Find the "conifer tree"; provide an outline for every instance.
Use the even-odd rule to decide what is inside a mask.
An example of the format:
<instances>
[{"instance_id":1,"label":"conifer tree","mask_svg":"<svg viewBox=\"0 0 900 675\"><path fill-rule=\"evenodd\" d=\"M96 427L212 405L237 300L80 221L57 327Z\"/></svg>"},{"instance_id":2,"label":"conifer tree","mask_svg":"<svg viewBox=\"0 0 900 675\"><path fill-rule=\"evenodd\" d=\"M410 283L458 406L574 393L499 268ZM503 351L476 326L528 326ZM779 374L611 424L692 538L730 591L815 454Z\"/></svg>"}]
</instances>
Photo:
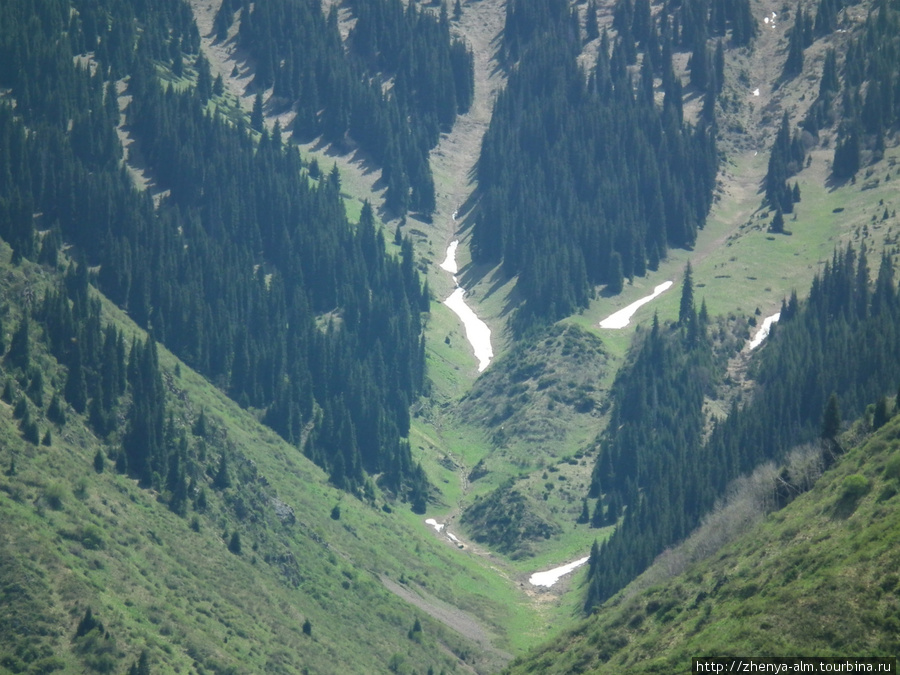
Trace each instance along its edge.
<instances>
[{"instance_id":1,"label":"conifer tree","mask_svg":"<svg viewBox=\"0 0 900 675\"><path fill-rule=\"evenodd\" d=\"M770 228L772 232L780 234L784 232L784 218L780 206L776 211L775 215L773 218Z\"/></svg>"},{"instance_id":2,"label":"conifer tree","mask_svg":"<svg viewBox=\"0 0 900 675\"><path fill-rule=\"evenodd\" d=\"M597 15L597 8L594 0L589 0L586 11L586 21L585 25L587 40L591 41L599 37L600 33Z\"/></svg>"},{"instance_id":3,"label":"conifer tree","mask_svg":"<svg viewBox=\"0 0 900 675\"><path fill-rule=\"evenodd\" d=\"M10 367L22 369L23 373L29 369L31 362L31 340L30 335L29 320L27 316L23 316L17 329L11 339L9 351L6 356L7 363Z\"/></svg>"},{"instance_id":4,"label":"conifer tree","mask_svg":"<svg viewBox=\"0 0 900 675\"><path fill-rule=\"evenodd\" d=\"M834 440L839 432L842 424L839 402L836 392L832 392L828 400L823 414L822 429L821 435L824 440Z\"/></svg>"},{"instance_id":5,"label":"conifer tree","mask_svg":"<svg viewBox=\"0 0 900 675\"><path fill-rule=\"evenodd\" d=\"M228 468L227 458L224 452L220 456L219 466L213 482L213 486L219 489L225 489L231 486L231 480Z\"/></svg>"},{"instance_id":6,"label":"conifer tree","mask_svg":"<svg viewBox=\"0 0 900 675\"><path fill-rule=\"evenodd\" d=\"M98 449L95 454L93 462L93 466L96 473L103 473L105 466L105 456L102 450Z\"/></svg>"},{"instance_id":7,"label":"conifer tree","mask_svg":"<svg viewBox=\"0 0 900 675\"><path fill-rule=\"evenodd\" d=\"M213 92L213 84L209 62L202 53L198 55L196 62L197 76L197 93L202 103L206 104Z\"/></svg>"},{"instance_id":8,"label":"conifer tree","mask_svg":"<svg viewBox=\"0 0 900 675\"><path fill-rule=\"evenodd\" d=\"M889 418L887 406L887 398L883 396L878 399L873 414L872 424L873 430L877 430L886 424Z\"/></svg>"},{"instance_id":9,"label":"conifer tree","mask_svg":"<svg viewBox=\"0 0 900 675\"><path fill-rule=\"evenodd\" d=\"M805 28L805 22L802 8L798 5L795 16L795 21L790 33L789 42L788 55L784 67L782 75L783 79L789 79L801 73L803 69L805 38L804 32Z\"/></svg>"},{"instance_id":10,"label":"conifer tree","mask_svg":"<svg viewBox=\"0 0 900 675\"><path fill-rule=\"evenodd\" d=\"M76 343L73 350L65 387L65 397L67 402L79 413L84 413L87 408L88 397L82 357L82 351L80 343Z\"/></svg>"},{"instance_id":11,"label":"conifer tree","mask_svg":"<svg viewBox=\"0 0 900 675\"><path fill-rule=\"evenodd\" d=\"M257 92L256 96L255 96L252 110L250 124L252 129L258 132L262 132L264 124L263 103L262 92Z\"/></svg>"},{"instance_id":12,"label":"conifer tree","mask_svg":"<svg viewBox=\"0 0 900 675\"><path fill-rule=\"evenodd\" d=\"M590 515L587 501L586 497L583 501L582 509L581 513L575 523L582 524L587 524L590 520Z\"/></svg>"},{"instance_id":13,"label":"conifer tree","mask_svg":"<svg viewBox=\"0 0 900 675\"><path fill-rule=\"evenodd\" d=\"M679 309L679 324L684 325L689 321L695 317L693 291L692 268L689 261L685 268L683 280L682 291Z\"/></svg>"}]
</instances>

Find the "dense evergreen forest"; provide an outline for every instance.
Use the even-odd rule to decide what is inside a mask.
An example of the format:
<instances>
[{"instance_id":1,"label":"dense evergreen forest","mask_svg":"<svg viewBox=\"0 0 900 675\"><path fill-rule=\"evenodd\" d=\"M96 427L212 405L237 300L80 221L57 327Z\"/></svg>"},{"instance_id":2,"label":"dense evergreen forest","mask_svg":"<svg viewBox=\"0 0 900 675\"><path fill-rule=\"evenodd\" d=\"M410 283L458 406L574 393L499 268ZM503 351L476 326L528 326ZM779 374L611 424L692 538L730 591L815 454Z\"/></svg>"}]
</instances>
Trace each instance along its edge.
<instances>
[{"instance_id":1,"label":"dense evergreen forest","mask_svg":"<svg viewBox=\"0 0 900 675\"><path fill-rule=\"evenodd\" d=\"M224 40L240 9L239 43L256 61L255 85L261 89L273 88L274 106L297 109L293 130L301 139L321 136L343 148L351 137L382 166L387 189L386 205L402 216L409 208L429 218L435 209L434 186L427 152L437 144L441 130L449 131L459 113L467 112L474 94L473 55L459 39L451 39L448 16L443 5L439 17L410 3L405 9L400 0L355 0L349 3L356 19L346 52L338 29L336 4L325 17L319 2L308 0L261 0L253 3L225 0L216 17L217 36ZM390 78L391 89L385 94L382 84Z\"/></svg>"},{"instance_id":2,"label":"dense evergreen forest","mask_svg":"<svg viewBox=\"0 0 900 675\"><path fill-rule=\"evenodd\" d=\"M367 204L357 227L348 225L340 196L338 174L309 181L297 151L283 144L279 133L255 135L207 111L205 88L162 86L158 72L188 73L192 63L203 67L196 55L200 39L189 8L179 0L132 4L118 1L18 0L0 5L0 84L7 92L0 106L0 235L13 246L14 256L54 264L62 244L70 244L80 267L97 266L96 285L151 333L243 405L258 410L264 421L326 469L337 486L363 492L367 473L380 473L384 486L424 507L428 489L423 471L412 463L408 446L409 404L423 384L424 364L421 313L428 305L427 291L415 273L411 243L403 243L399 257L391 256ZM149 195L137 191L120 162L122 151L115 132L119 117L116 83L127 75L130 130L142 143L146 160L160 186L171 191L155 208ZM110 410L112 391L89 388L82 398L77 380L68 399L77 410L101 400L97 430ZM87 353L59 354L74 373Z\"/></svg>"},{"instance_id":3,"label":"dense evergreen forest","mask_svg":"<svg viewBox=\"0 0 900 675\"><path fill-rule=\"evenodd\" d=\"M603 437L593 476L590 496L599 497L594 514L595 525L619 521L616 533L595 552L586 604L588 610L612 595L645 569L660 552L690 533L731 480L769 459L780 460L791 447L820 438L831 444L843 419L860 417L866 405L896 391L900 380L900 304L894 282L891 257L884 254L873 287L865 248L858 252L850 247L837 252L813 282L807 301L799 302L795 294L782 305L781 318L755 363L756 393L741 406L735 401L725 421L717 422L704 443L703 394L710 394L716 378L702 311L695 316L691 301L683 301L680 323L666 327L656 324L638 348L632 364L621 372L614 387L610 432Z\"/></svg>"},{"instance_id":4,"label":"dense evergreen forest","mask_svg":"<svg viewBox=\"0 0 900 675\"><path fill-rule=\"evenodd\" d=\"M503 40L505 58L514 65L506 88L498 98L477 166L481 200L473 232L473 252L479 260L502 260L505 273L519 275L518 287L526 301L517 318L521 326L555 320L585 306L596 285L604 284L615 294L627 280L656 268L670 246L691 247L709 211L718 163L715 141L714 103L723 78L723 41L729 34L731 44L747 44L755 31L744 3L731 3L723 13L718 3L688 2L672 11L651 16L649 2L618 1L614 14L615 39L602 32L595 68L586 75L575 62L583 43L579 16L562 0L539 2L509 2ZM705 95L704 114L694 125L684 122L682 106L683 84L671 65L675 50L691 50L691 85ZM589 40L597 33L596 6L590 3L585 30Z\"/></svg>"}]
</instances>

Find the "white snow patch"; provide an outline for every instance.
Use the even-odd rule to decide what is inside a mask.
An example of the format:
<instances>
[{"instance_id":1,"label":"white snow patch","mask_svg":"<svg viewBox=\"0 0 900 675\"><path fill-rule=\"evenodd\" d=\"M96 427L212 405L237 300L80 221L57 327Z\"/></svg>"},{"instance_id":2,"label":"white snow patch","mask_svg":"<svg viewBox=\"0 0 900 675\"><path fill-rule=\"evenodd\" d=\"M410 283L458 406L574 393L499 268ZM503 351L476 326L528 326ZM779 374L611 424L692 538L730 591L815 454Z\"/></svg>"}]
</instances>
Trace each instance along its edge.
<instances>
[{"instance_id":1,"label":"white snow patch","mask_svg":"<svg viewBox=\"0 0 900 675\"><path fill-rule=\"evenodd\" d=\"M462 287L458 286L449 297L443 303L456 314L464 324L466 337L473 348L474 354L479 363L478 371L483 372L489 364L493 356L490 338L492 333L489 328L464 301L466 292ZM448 247L446 259L440 266L443 270L455 275L458 271L455 255L459 240L454 240ZM454 276L454 283L458 283Z\"/></svg>"},{"instance_id":2,"label":"white snow patch","mask_svg":"<svg viewBox=\"0 0 900 675\"><path fill-rule=\"evenodd\" d=\"M455 256L459 241L455 239L448 247L445 260L441 263L440 268L453 275L458 274L458 268Z\"/></svg>"},{"instance_id":3,"label":"white snow patch","mask_svg":"<svg viewBox=\"0 0 900 675\"><path fill-rule=\"evenodd\" d=\"M448 531L447 534L448 539L450 539L453 543L457 544L461 543L459 539L453 534Z\"/></svg>"},{"instance_id":4,"label":"white snow patch","mask_svg":"<svg viewBox=\"0 0 900 675\"><path fill-rule=\"evenodd\" d=\"M765 17L764 18L764 23L767 24L769 23L769 17L767 16Z\"/></svg>"},{"instance_id":5,"label":"white snow patch","mask_svg":"<svg viewBox=\"0 0 900 675\"><path fill-rule=\"evenodd\" d=\"M748 349L752 350L759 346L768 336L770 332L772 324L780 320L780 312L772 315L763 320L762 325L748 345Z\"/></svg>"},{"instance_id":6,"label":"white snow patch","mask_svg":"<svg viewBox=\"0 0 900 675\"><path fill-rule=\"evenodd\" d=\"M588 562L589 557L586 557L567 564L544 572L537 572L531 575L529 582L535 586L551 587L563 576L569 573Z\"/></svg>"},{"instance_id":7,"label":"white snow patch","mask_svg":"<svg viewBox=\"0 0 900 675\"><path fill-rule=\"evenodd\" d=\"M638 309L652 300L667 290L673 285L673 281L667 281L660 284L655 287L653 293L636 301L624 308L614 313L600 322L600 328L617 329L625 328L629 323L632 316Z\"/></svg>"},{"instance_id":8,"label":"white snow patch","mask_svg":"<svg viewBox=\"0 0 900 675\"><path fill-rule=\"evenodd\" d=\"M430 518L425 520L426 524L432 527L439 533L442 531L445 525L437 522L434 518Z\"/></svg>"},{"instance_id":9,"label":"white snow patch","mask_svg":"<svg viewBox=\"0 0 900 675\"><path fill-rule=\"evenodd\" d=\"M752 92L753 96L754 96L758 97L760 94L760 90L761 89L757 88Z\"/></svg>"}]
</instances>

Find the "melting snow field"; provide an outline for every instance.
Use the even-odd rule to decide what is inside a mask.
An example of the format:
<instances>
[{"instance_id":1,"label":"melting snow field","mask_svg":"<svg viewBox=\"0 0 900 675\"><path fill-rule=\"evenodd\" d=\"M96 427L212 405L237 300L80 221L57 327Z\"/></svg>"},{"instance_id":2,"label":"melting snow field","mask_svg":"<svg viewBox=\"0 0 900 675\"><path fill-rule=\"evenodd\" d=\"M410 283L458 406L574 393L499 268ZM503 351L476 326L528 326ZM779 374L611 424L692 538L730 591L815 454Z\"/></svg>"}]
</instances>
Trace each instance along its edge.
<instances>
[{"instance_id":1,"label":"melting snow field","mask_svg":"<svg viewBox=\"0 0 900 675\"><path fill-rule=\"evenodd\" d=\"M465 547L463 543L452 533L449 530L445 531L445 523L438 523L434 518L429 518L425 520L425 524L434 528L437 533L443 532L447 539L461 549Z\"/></svg>"},{"instance_id":2,"label":"melting snow field","mask_svg":"<svg viewBox=\"0 0 900 675\"><path fill-rule=\"evenodd\" d=\"M770 332L772 324L780 320L780 312L766 318L763 322L762 325L748 345L748 349L752 350L759 346L768 336Z\"/></svg>"},{"instance_id":3,"label":"melting snow field","mask_svg":"<svg viewBox=\"0 0 900 675\"><path fill-rule=\"evenodd\" d=\"M589 557L586 557L567 564L544 572L537 572L531 575L529 582L535 586L551 587L562 577L588 562Z\"/></svg>"},{"instance_id":4,"label":"melting snow field","mask_svg":"<svg viewBox=\"0 0 900 675\"><path fill-rule=\"evenodd\" d=\"M599 323L600 327L610 329L621 329L626 327L629 323L633 315L639 308L648 303L670 288L673 284L673 281L667 281L655 287L653 293L638 300L624 308L614 313Z\"/></svg>"},{"instance_id":5,"label":"melting snow field","mask_svg":"<svg viewBox=\"0 0 900 675\"><path fill-rule=\"evenodd\" d=\"M458 271L455 255L459 241L455 240L448 246L446 258L440 267L454 276L454 282L458 285L453 292L443 303L456 314L464 324L466 337L473 348L475 357L479 362L478 371L483 372L489 364L493 356L490 338L491 332L488 326L476 316L473 310L465 304L465 290L459 286L455 275Z\"/></svg>"}]
</instances>

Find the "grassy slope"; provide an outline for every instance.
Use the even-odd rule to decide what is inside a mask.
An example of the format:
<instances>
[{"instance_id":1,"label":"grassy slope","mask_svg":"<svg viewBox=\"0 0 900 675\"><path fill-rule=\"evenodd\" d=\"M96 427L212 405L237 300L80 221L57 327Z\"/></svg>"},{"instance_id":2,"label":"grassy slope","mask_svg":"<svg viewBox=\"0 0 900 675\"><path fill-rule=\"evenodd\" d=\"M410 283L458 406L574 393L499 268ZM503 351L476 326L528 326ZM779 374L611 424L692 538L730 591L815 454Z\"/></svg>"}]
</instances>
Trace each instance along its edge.
<instances>
[{"instance_id":1,"label":"grassy slope","mask_svg":"<svg viewBox=\"0 0 900 675\"><path fill-rule=\"evenodd\" d=\"M897 575L900 553L900 416L895 416L887 426L848 452L808 492L717 553L664 584L633 595L614 598L592 618L527 659L513 664L510 673L622 673L689 673L691 656L712 655L782 656L809 655L834 656L895 655L900 649L900 582ZM846 479L853 474L865 477L868 488L859 498L847 497Z\"/></svg>"},{"instance_id":2,"label":"grassy slope","mask_svg":"<svg viewBox=\"0 0 900 675\"><path fill-rule=\"evenodd\" d=\"M0 599L10 608L0 620L0 673L42 654L61 658L67 672L82 672L71 637L89 605L115 639L114 660L120 672L142 647L149 649L154 671L263 672L291 672L386 672L390 665L453 670L463 666L458 654L482 673L493 670L508 657L490 643L518 652L529 629L527 615L514 618L517 600L506 581L423 534L421 522L401 504L391 515L330 488L320 470L183 364L177 377L175 358L162 349L160 359L178 424L189 424L203 408L215 431L209 457L217 457L217 447L228 447L238 459L232 466L235 485L222 495L207 486L210 504L207 513L178 518L156 499L156 494L109 470L96 475L91 462L100 444L71 409L66 427L52 427L53 445L36 447L22 440L9 405L0 402L0 523ZM385 589L382 576L451 605L455 621L464 623L469 640L428 617L429 605L420 611ZM8 267L10 249L0 245L5 298L16 299L30 286L38 298L53 274L36 266ZM140 332L121 312L105 302L104 313L129 335ZM47 365L47 401L51 382L62 374L36 344L34 358ZM229 552L222 533L240 531L244 551L239 557ZM276 515L275 498L292 509L295 521L284 523ZM422 642L410 640L407 634L417 616L425 627ZM19 310L13 303L3 325L14 325ZM341 504L340 521L330 518L333 505ZM237 514L239 500L249 508L243 520ZM301 627L308 617L313 635L304 635ZM42 434L49 425L36 410ZM517 628L516 642L510 643L509 626ZM58 508L47 497L60 493ZM197 515L198 532L190 526Z\"/></svg>"}]
</instances>

